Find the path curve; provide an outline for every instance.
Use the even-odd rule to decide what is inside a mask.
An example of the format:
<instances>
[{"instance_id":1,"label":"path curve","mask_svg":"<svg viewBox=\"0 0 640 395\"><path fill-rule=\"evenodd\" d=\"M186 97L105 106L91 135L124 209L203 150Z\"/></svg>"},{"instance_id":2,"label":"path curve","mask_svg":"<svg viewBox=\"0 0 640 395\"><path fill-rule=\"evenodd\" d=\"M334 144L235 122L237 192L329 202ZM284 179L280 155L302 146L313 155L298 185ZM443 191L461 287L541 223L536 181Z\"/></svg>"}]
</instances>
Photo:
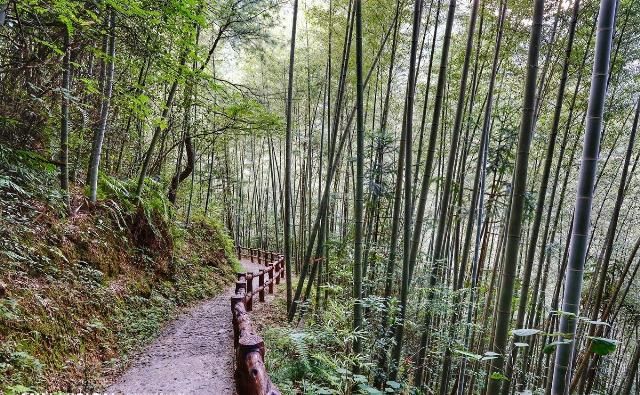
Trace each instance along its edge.
<instances>
[{"instance_id":1,"label":"path curve","mask_svg":"<svg viewBox=\"0 0 640 395\"><path fill-rule=\"evenodd\" d=\"M230 298L234 293L235 286L231 285L224 293L199 304L181 314L164 328L159 337L142 352L122 376L106 389L107 393L127 394L156 393L189 394L194 393L224 395L232 395L236 393L233 372L233 339L232 316L230 306ZM255 272L264 267L242 258L241 263L247 271ZM253 303L257 310L260 303Z\"/></svg>"}]
</instances>

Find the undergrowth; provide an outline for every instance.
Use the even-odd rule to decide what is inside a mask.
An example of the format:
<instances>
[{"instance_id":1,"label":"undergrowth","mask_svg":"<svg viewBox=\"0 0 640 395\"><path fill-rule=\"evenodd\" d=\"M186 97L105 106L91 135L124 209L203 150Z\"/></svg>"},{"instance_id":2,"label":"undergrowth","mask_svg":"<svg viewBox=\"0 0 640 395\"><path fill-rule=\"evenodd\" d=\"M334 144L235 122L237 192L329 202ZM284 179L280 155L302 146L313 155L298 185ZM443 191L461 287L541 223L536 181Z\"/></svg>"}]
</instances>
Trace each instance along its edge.
<instances>
[{"instance_id":1,"label":"undergrowth","mask_svg":"<svg viewBox=\"0 0 640 395\"><path fill-rule=\"evenodd\" d=\"M178 308L218 293L228 284L239 264L234 256L232 243L220 222L212 218L196 217L187 225L177 225L162 186L151 180L146 181L145 193L139 200L133 199L134 183L101 176L98 204L88 204L80 190L71 191L72 215L67 217L63 192L58 188L57 168L33 152L11 150L0 146L0 389L5 393L19 393L33 391L62 391L75 392L100 390L108 377L120 371L126 362L126 356L137 350L157 333L164 323L174 315Z\"/></svg>"},{"instance_id":2,"label":"undergrowth","mask_svg":"<svg viewBox=\"0 0 640 395\"><path fill-rule=\"evenodd\" d=\"M267 370L272 380L283 394L316 394L321 395L374 394L414 394L417 390L405 382L385 381L382 390L375 388L368 384L375 369L376 353L379 340L373 331L364 331L354 332L352 328L352 314L350 294L348 288L339 284L348 284L351 280L348 256L344 256L344 263L334 260L337 270L333 274L335 283L329 286L321 286L320 291L323 299L327 296L326 302L322 302L323 308L320 312L306 311L303 321L287 323L286 302L284 298L274 300L279 306L273 309L279 312L266 323L259 323L267 352L265 359ZM394 308L394 306L386 307L379 298L369 297L364 300L368 321L374 326L385 308ZM366 345L362 354L356 355L352 353L351 346L357 335ZM354 372L354 366L360 366L359 372ZM402 368L406 368L404 362Z\"/></svg>"}]
</instances>

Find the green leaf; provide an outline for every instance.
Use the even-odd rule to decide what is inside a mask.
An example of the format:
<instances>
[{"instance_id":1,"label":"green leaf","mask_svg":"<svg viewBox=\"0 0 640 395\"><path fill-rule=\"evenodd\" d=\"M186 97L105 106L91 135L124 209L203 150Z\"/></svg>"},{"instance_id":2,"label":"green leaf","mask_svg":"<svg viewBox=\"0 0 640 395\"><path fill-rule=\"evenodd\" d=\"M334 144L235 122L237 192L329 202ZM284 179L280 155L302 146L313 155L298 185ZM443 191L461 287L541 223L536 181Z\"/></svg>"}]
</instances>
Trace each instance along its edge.
<instances>
[{"instance_id":1,"label":"green leaf","mask_svg":"<svg viewBox=\"0 0 640 395\"><path fill-rule=\"evenodd\" d=\"M364 393L369 394L376 395L381 394L383 393L379 390L366 384L360 383L359 385L360 391L361 389Z\"/></svg>"},{"instance_id":2,"label":"green leaf","mask_svg":"<svg viewBox=\"0 0 640 395\"><path fill-rule=\"evenodd\" d=\"M6 394L18 394L29 393L33 393L34 391L32 388L24 386L20 384L18 384L6 388Z\"/></svg>"},{"instance_id":3,"label":"green leaf","mask_svg":"<svg viewBox=\"0 0 640 395\"><path fill-rule=\"evenodd\" d=\"M494 380L498 380L503 381L507 380L507 377L503 374L499 372L492 372L491 376L490 374L490 379Z\"/></svg>"},{"instance_id":4,"label":"green leaf","mask_svg":"<svg viewBox=\"0 0 640 395\"><path fill-rule=\"evenodd\" d=\"M524 337L534 335L539 333L543 331L536 329L516 329L512 331L512 332L514 336Z\"/></svg>"},{"instance_id":5,"label":"green leaf","mask_svg":"<svg viewBox=\"0 0 640 395\"><path fill-rule=\"evenodd\" d=\"M494 352L490 351L486 351L481 358L481 361L491 360L499 358L501 355L501 354Z\"/></svg>"},{"instance_id":6,"label":"green leaf","mask_svg":"<svg viewBox=\"0 0 640 395\"><path fill-rule=\"evenodd\" d=\"M346 375L350 373L350 371L346 369L342 368L336 368L336 372L342 375Z\"/></svg>"},{"instance_id":7,"label":"green leaf","mask_svg":"<svg viewBox=\"0 0 640 395\"><path fill-rule=\"evenodd\" d=\"M514 345L516 347L528 347L529 345L528 343L520 342L515 342Z\"/></svg>"},{"instance_id":8,"label":"green leaf","mask_svg":"<svg viewBox=\"0 0 640 395\"><path fill-rule=\"evenodd\" d=\"M392 381L390 380L386 382L386 386L387 385L394 389L399 389L401 386L401 384L395 381Z\"/></svg>"},{"instance_id":9,"label":"green leaf","mask_svg":"<svg viewBox=\"0 0 640 395\"><path fill-rule=\"evenodd\" d=\"M568 344L572 342L572 340L561 340L559 341L555 341L546 345L543 349L543 353L549 354L553 352L556 348L558 344L559 345Z\"/></svg>"},{"instance_id":10,"label":"green leaf","mask_svg":"<svg viewBox=\"0 0 640 395\"><path fill-rule=\"evenodd\" d=\"M586 321L590 324L595 325L600 325L611 326L610 324L604 321L594 320L590 320Z\"/></svg>"},{"instance_id":11,"label":"green leaf","mask_svg":"<svg viewBox=\"0 0 640 395\"><path fill-rule=\"evenodd\" d=\"M354 381L358 383L366 383L368 381L366 376L362 375L354 375L353 378Z\"/></svg>"},{"instance_id":12,"label":"green leaf","mask_svg":"<svg viewBox=\"0 0 640 395\"><path fill-rule=\"evenodd\" d=\"M618 342L616 340L598 337L592 337L588 336L591 340L591 344L590 351L598 355L603 356L613 353L615 350Z\"/></svg>"},{"instance_id":13,"label":"green leaf","mask_svg":"<svg viewBox=\"0 0 640 395\"><path fill-rule=\"evenodd\" d=\"M577 314L571 312L567 312L560 310L553 310L549 313L560 316L575 317L573 318L577 317Z\"/></svg>"}]
</instances>

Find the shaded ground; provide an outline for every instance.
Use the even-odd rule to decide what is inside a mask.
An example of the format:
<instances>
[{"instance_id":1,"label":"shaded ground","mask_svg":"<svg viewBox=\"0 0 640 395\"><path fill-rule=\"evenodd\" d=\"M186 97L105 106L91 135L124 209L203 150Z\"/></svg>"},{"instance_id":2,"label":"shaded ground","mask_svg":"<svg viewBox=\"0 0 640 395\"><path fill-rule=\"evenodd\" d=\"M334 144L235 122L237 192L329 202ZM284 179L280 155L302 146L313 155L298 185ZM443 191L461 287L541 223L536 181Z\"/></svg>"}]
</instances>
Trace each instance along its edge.
<instances>
[{"instance_id":1,"label":"shaded ground","mask_svg":"<svg viewBox=\"0 0 640 395\"><path fill-rule=\"evenodd\" d=\"M235 395L235 386L233 374L233 333L231 320L230 299L234 291L234 286L230 286L223 294L202 303L183 313L163 330L159 337L138 356L126 372L112 385L105 390L111 393L194 393L224 395ZM244 259L240 261L247 271L257 271L261 266ZM255 297L254 302L254 312L262 307ZM254 281L254 290L257 286L257 277ZM285 287L282 281L280 287Z\"/></svg>"}]
</instances>

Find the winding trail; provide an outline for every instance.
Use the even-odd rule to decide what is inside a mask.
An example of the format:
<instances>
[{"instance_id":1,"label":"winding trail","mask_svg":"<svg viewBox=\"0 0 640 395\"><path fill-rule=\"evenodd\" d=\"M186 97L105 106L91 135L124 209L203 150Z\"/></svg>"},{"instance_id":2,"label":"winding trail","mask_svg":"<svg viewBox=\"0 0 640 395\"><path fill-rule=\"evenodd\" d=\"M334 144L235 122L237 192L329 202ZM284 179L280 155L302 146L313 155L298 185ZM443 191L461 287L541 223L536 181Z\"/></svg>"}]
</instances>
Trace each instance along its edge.
<instances>
[{"instance_id":1,"label":"winding trail","mask_svg":"<svg viewBox=\"0 0 640 395\"><path fill-rule=\"evenodd\" d=\"M163 393L232 395L236 394L233 370L233 339L232 316L230 306L230 298L234 293L235 286L231 285L225 292L209 300L203 302L186 311L166 326L157 339L146 348L134 361L124 374L112 385L107 388L105 392L120 394ZM241 262L246 271L257 272L262 266L243 258ZM254 303L254 310L259 310L261 303ZM257 288L257 279L253 286Z\"/></svg>"}]
</instances>

